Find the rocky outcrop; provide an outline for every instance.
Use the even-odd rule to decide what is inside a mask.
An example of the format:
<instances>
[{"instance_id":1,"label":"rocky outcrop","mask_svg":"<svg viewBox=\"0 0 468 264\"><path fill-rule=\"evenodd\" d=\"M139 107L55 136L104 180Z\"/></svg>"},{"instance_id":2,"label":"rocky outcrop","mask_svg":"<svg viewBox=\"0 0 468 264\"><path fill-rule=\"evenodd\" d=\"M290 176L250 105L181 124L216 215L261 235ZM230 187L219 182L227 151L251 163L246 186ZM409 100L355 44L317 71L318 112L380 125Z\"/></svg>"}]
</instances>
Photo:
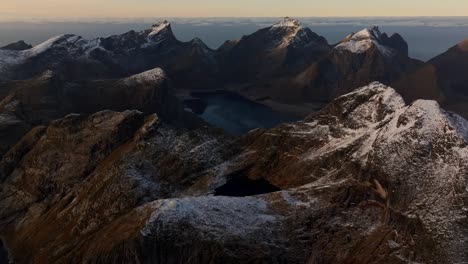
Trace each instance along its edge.
<instances>
[{"instance_id":1,"label":"rocky outcrop","mask_svg":"<svg viewBox=\"0 0 468 264\"><path fill-rule=\"evenodd\" d=\"M163 263L460 263L468 261L465 251L467 233L466 224L468 153L468 122L454 114L442 110L435 102L421 100L408 105L393 89L377 83L372 84L338 98L322 110L301 122L281 125L271 130L256 130L237 140L226 137L214 130L205 128L186 130L166 124L153 115L148 116L134 111L117 113L108 111L90 115L72 115L56 121L24 138L2 159L3 182L0 193L0 229L13 258L18 263L118 262ZM242 193L247 189L259 192Z\"/></svg>"}]
</instances>

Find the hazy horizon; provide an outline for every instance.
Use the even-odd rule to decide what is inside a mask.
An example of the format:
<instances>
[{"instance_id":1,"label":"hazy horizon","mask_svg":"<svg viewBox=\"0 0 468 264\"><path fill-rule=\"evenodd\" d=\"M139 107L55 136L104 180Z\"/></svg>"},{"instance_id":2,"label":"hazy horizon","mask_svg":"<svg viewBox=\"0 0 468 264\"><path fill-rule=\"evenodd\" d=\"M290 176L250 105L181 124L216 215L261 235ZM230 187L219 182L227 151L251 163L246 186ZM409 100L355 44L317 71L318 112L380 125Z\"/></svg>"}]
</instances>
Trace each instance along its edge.
<instances>
[{"instance_id":1,"label":"hazy horizon","mask_svg":"<svg viewBox=\"0 0 468 264\"><path fill-rule=\"evenodd\" d=\"M0 17L19 18L33 17L52 18L69 18L110 17L119 18L130 17L137 18L153 16L178 17L271 17L285 16L306 17L314 16L339 17L389 16L468 16L468 2L461 2L457 0L447 0L442 4L437 0L395 0L391 1L381 0L358 0L344 3L340 0L331 0L319 2L313 2L305 0L291 0L287 1L269 0L243 0L233 1L201 0L197 1L187 0L173 0L169 2L164 0L103 0L99 1L91 0L74 1L70 0L3 0L0 4Z\"/></svg>"}]
</instances>

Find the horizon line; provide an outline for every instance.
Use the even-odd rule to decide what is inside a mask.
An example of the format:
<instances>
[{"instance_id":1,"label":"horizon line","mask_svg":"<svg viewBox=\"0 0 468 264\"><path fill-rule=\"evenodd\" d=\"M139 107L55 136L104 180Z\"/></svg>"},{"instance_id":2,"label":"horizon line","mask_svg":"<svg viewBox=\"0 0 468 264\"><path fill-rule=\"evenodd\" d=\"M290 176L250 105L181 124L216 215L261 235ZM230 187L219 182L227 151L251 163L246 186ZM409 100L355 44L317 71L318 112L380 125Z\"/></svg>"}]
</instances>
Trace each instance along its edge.
<instances>
[{"instance_id":1,"label":"horizon line","mask_svg":"<svg viewBox=\"0 0 468 264\"><path fill-rule=\"evenodd\" d=\"M78 22L84 20L135 20L158 19L275 19L288 17L297 19L332 18L356 19L377 18L468 18L468 15L460 16L429 15L419 16L371 16L315 16L268 16L161 16L121 17L8 17L10 16L2 17L0 14L0 22L18 22L41 21L57 22L68 21L74 21Z\"/></svg>"}]
</instances>

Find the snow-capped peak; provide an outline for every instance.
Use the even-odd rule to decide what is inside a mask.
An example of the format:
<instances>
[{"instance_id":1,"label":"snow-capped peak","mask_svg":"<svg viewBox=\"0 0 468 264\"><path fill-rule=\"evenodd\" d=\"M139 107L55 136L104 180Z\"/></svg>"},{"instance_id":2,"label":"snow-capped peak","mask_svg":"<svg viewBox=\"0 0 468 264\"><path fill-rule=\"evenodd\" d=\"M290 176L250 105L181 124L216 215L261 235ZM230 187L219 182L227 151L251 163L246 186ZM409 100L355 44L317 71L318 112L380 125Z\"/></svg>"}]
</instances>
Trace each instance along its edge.
<instances>
[{"instance_id":1,"label":"snow-capped peak","mask_svg":"<svg viewBox=\"0 0 468 264\"><path fill-rule=\"evenodd\" d=\"M336 46L336 49L341 50L346 50L355 53L360 54L365 52L375 45L381 53L386 56L392 56L394 53L392 49L387 47L382 44L381 38L382 34L377 26L373 26L362 30L356 33L353 33L346 37L341 43Z\"/></svg>"},{"instance_id":2,"label":"snow-capped peak","mask_svg":"<svg viewBox=\"0 0 468 264\"><path fill-rule=\"evenodd\" d=\"M83 39L79 36L74 35L70 34L65 34L67 35L62 35L54 37L51 38L40 44L39 44L28 50L24 51L27 55L31 56L36 55L40 53L42 53L55 46L67 46L75 44L78 41Z\"/></svg>"},{"instance_id":3,"label":"snow-capped peak","mask_svg":"<svg viewBox=\"0 0 468 264\"><path fill-rule=\"evenodd\" d=\"M154 24L151 29L147 36L148 39L150 44L160 43L161 42L168 39L169 38L173 38L172 32L171 25L168 21L165 20L165 21Z\"/></svg>"},{"instance_id":4,"label":"snow-capped peak","mask_svg":"<svg viewBox=\"0 0 468 264\"><path fill-rule=\"evenodd\" d=\"M301 27L301 25L299 21L295 19L287 17L285 17L271 27L274 29L279 28L286 28L291 27L296 28Z\"/></svg>"},{"instance_id":5,"label":"snow-capped peak","mask_svg":"<svg viewBox=\"0 0 468 264\"><path fill-rule=\"evenodd\" d=\"M290 45L306 46L314 42L315 37L310 29L303 27L299 21L292 18L286 17L270 27L269 32L271 34L277 38L279 37L278 42L272 46L279 47L286 47Z\"/></svg>"},{"instance_id":6,"label":"snow-capped peak","mask_svg":"<svg viewBox=\"0 0 468 264\"><path fill-rule=\"evenodd\" d=\"M155 24L152 26L152 30L150 34L150 35L154 35L158 34L163 31L167 29L170 29L171 25L167 20L162 21L164 22L159 22Z\"/></svg>"},{"instance_id":7,"label":"snow-capped peak","mask_svg":"<svg viewBox=\"0 0 468 264\"><path fill-rule=\"evenodd\" d=\"M362 30L354 34L352 34L351 38L352 40L371 39L377 41L380 39L381 35L381 33L378 27L377 26L373 26Z\"/></svg>"}]
</instances>

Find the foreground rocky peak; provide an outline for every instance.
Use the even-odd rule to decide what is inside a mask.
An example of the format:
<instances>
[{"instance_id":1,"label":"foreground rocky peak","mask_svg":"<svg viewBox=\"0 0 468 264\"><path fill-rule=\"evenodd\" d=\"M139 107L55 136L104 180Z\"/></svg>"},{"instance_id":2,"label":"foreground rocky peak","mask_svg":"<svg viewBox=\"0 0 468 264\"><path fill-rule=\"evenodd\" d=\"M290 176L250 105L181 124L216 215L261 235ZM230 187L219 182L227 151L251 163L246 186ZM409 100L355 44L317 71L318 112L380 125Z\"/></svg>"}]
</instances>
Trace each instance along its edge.
<instances>
[{"instance_id":1,"label":"foreground rocky peak","mask_svg":"<svg viewBox=\"0 0 468 264\"><path fill-rule=\"evenodd\" d=\"M70 115L45 127L39 127L23 138L0 163L2 186L0 190L0 229L13 260L19 263L36 262L105 262L110 260L167 263L375 263L462 263L467 261L466 252L468 194L466 189L468 168L467 121L440 108L436 102L420 100L407 105L394 89L378 83L374 83L338 98L321 111L300 122L282 125L268 130L255 130L238 140L226 137L214 130L205 127L192 130L181 129L167 124L154 116L132 111L120 113L107 111L91 115Z\"/></svg>"}]
</instances>

